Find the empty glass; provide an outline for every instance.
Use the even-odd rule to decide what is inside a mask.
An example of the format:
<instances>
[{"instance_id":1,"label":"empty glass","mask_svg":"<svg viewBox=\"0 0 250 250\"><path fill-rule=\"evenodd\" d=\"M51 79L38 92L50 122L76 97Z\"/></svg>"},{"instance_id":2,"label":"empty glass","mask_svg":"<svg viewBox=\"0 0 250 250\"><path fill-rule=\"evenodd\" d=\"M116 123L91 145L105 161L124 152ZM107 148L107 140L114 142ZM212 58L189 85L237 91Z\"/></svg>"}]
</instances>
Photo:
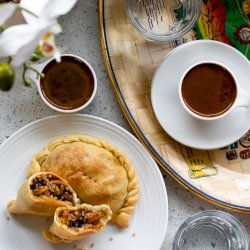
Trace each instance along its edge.
<instances>
[{"instance_id":1,"label":"empty glass","mask_svg":"<svg viewBox=\"0 0 250 250\"><path fill-rule=\"evenodd\" d=\"M221 211L213 210L211 211L206 211L195 214L182 224L176 233L173 245L173 250L194 250L198 249L215 250L213 249L222 250L248 250L249 244L248 234L245 228L236 218L229 214Z\"/></svg>"},{"instance_id":2,"label":"empty glass","mask_svg":"<svg viewBox=\"0 0 250 250\"><path fill-rule=\"evenodd\" d=\"M149 40L166 41L174 40L181 37L193 28L199 16L201 10L202 2L201 0L126 0L126 4L128 15L136 28Z\"/></svg>"}]
</instances>

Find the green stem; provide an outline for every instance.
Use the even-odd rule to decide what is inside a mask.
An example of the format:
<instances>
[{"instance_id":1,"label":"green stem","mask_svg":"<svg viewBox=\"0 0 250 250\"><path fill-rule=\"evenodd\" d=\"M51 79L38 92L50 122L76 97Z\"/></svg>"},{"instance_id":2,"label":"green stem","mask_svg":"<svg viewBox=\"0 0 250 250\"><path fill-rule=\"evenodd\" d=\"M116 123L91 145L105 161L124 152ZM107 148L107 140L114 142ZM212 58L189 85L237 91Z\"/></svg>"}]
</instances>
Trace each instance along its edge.
<instances>
[{"instance_id":1,"label":"green stem","mask_svg":"<svg viewBox=\"0 0 250 250\"><path fill-rule=\"evenodd\" d=\"M27 69L26 70L26 66L24 63L23 67L24 67L22 76L23 80L25 86L30 86L31 82L31 80L25 76Z\"/></svg>"},{"instance_id":2,"label":"green stem","mask_svg":"<svg viewBox=\"0 0 250 250\"><path fill-rule=\"evenodd\" d=\"M44 74L40 72L34 68L30 66L29 66L24 63L23 66L24 68L22 76L25 86L30 86L31 84L31 79L26 77L26 73L29 69L30 70L34 71L37 75L37 80L40 75L40 78L44 78Z\"/></svg>"},{"instance_id":3,"label":"green stem","mask_svg":"<svg viewBox=\"0 0 250 250\"><path fill-rule=\"evenodd\" d=\"M20 4L17 8L18 10L22 10L25 11L30 14L37 18L38 18L38 15L37 15L29 10L23 7L21 7Z\"/></svg>"},{"instance_id":4,"label":"green stem","mask_svg":"<svg viewBox=\"0 0 250 250\"><path fill-rule=\"evenodd\" d=\"M44 74L40 72L34 68L30 66L27 66L26 64L26 70L31 70L35 72L36 74L42 78L44 78Z\"/></svg>"}]
</instances>

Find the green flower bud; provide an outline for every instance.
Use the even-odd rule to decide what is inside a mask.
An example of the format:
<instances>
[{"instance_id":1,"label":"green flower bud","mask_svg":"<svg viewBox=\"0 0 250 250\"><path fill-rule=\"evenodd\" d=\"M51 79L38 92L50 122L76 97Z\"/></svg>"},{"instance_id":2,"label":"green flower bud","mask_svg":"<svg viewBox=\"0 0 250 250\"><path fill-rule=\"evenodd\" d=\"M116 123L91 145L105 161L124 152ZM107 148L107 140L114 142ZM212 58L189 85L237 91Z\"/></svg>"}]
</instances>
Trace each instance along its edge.
<instances>
[{"instance_id":1,"label":"green flower bud","mask_svg":"<svg viewBox=\"0 0 250 250\"><path fill-rule=\"evenodd\" d=\"M13 67L9 64L5 63L0 63L0 89L4 91L6 91L10 90L14 83L15 77L15 71Z\"/></svg>"}]
</instances>

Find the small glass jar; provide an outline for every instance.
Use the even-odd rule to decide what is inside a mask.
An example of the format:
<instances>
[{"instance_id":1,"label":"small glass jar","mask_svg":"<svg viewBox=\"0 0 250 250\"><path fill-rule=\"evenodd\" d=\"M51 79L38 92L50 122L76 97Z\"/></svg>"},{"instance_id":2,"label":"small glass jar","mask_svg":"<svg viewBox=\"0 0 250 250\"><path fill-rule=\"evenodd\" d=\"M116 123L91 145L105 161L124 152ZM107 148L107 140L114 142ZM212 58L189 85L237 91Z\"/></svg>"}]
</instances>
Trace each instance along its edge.
<instances>
[{"instance_id":1,"label":"small glass jar","mask_svg":"<svg viewBox=\"0 0 250 250\"><path fill-rule=\"evenodd\" d=\"M194 215L187 220L181 225L176 234L173 245L173 250L194 250L203 249L210 250L208 249L231 250L248 250L249 245L249 241L248 234L246 229L236 218L229 214L224 212L215 210L211 210L198 213Z\"/></svg>"},{"instance_id":2,"label":"small glass jar","mask_svg":"<svg viewBox=\"0 0 250 250\"><path fill-rule=\"evenodd\" d=\"M140 32L149 40L164 41L169 41L177 39L185 35L189 31L193 28L200 14L201 9L202 5L202 0L126 0L126 6L128 15L136 28Z\"/></svg>"}]
</instances>

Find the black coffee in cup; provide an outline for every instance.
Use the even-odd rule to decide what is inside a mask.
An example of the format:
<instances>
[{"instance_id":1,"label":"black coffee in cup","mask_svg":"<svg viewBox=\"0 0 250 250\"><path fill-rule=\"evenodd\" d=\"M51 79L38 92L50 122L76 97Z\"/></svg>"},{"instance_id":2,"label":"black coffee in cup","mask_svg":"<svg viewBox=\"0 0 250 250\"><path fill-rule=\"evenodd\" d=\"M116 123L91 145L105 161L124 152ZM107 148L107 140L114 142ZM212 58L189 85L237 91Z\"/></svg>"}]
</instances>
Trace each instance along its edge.
<instances>
[{"instance_id":1,"label":"black coffee in cup","mask_svg":"<svg viewBox=\"0 0 250 250\"><path fill-rule=\"evenodd\" d=\"M41 87L42 93L45 98L49 103L58 108L66 110L71 110L76 109L88 102L92 95L94 90L94 79L93 74L88 66L84 62L77 58L72 56L62 56L60 64L53 60L48 63L43 70L45 77L41 81Z\"/></svg>"},{"instance_id":2,"label":"black coffee in cup","mask_svg":"<svg viewBox=\"0 0 250 250\"><path fill-rule=\"evenodd\" d=\"M228 111L234 103L236 99L237 93L237 89L235 80L231 73L226 69L218 64L210 63L203 63L193 67L188 71L183 80L181 88L181 92L184 102L189 109L193 112L200 116L210 118L214 117L219 116Z\"/></svg>"}]
</instances>

